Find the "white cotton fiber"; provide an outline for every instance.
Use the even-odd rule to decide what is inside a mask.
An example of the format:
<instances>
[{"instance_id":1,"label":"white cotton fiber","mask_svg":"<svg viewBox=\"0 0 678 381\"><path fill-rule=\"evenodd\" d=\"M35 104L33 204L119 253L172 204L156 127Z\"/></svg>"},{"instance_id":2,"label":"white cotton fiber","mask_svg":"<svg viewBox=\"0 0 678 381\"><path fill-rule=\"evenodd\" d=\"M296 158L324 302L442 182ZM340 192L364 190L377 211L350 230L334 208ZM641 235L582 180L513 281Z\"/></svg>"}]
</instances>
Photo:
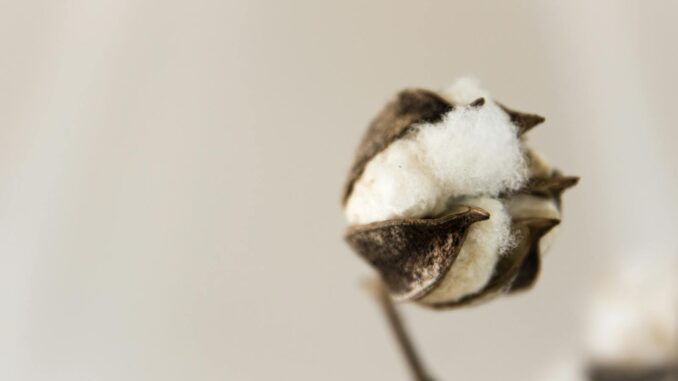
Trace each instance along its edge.
<instances>
[{"instance_id":1,"label":"white cotton fiber","mask_svg":"<svg viewBox=\"0 0 678 381\"><path fill-rule=\"evenodd\" d=\"M474 196L495 196L504 191L516 190L522 186L527 174L527 167L520 140L516 135L516 129L506 114L488 100L483 107L460 106L451 111L438 123L416 125L406 136L396 141L374 157L367 165L362 175L355 184L346 206L346 215L351 224L361 224L396 218L434 216L444 211L447 201L451 198Z\"/></svg>"},{"instance_id":2,"label":"white cotton fiber","mask_svg":"<svg viewBox=\"0 0 678 381\"><path fill-rule=\"evenodd\" d=\"M456 301L464 296L472 294L481 290L491 278L495 265L502 254L512 247L513 241L510 229L511 218L503 205L499 200L488 198L460 199L460 204L482 208L490 213L490 219L478 222L471 225L464 243L452 267L445 276L439 285L423 298L421 302L430 303Z\"/></svg>"},{"instance_id":3,"label":"white cotton fiber","mask_svg":"<svg viewBox=\"0 0 678 381\"><path fill-rule=\"evenodd\" d=\"M401 139L394 142L384 151L373 158L367 166L363 174L354 186L352 194L347 203L345 212L350 223L360 224L400 217L423 217L439 210L439 199L443 193L437 180L431 176L431 171L422 159L426 155L421 151L422 147L413 139Z\"/></svg>"}]
</instances>

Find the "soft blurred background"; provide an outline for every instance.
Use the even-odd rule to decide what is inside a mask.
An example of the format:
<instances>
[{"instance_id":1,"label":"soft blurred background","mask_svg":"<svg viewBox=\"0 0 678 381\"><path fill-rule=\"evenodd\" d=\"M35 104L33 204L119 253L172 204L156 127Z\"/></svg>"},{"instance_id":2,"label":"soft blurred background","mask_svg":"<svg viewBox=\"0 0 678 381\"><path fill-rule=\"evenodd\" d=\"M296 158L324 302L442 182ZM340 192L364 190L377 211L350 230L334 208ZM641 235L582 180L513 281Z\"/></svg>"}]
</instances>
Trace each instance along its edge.
<instances>
[{"instance_id":1,"label":"soft blurred background","mask_svg":"<svg viewBox=\"0 0 678 381\"><path fill-rule=\"evenodd\" d=\"M548 121L530 134L535 146L568 174L581 175L581 184L565 195L565 218L558 241L546 259L540 282L531 292L456 312L433 312L406 306L403 311L425 358L441 380L532 380L583 349L583 314L596 279L613 263L631 256L678 256L678 183L675 112L678 101L678 3L673 1L245 1L2 1L0 7L0 363L0 380L409 380L402 359L376 305L358 284L372 272L340 239L345 225L338 201L353 152L369 120L389 97L405 86L441 88L460 75L477 75L496 98L517 109L543 114Z\"/></svg>"}]
</instances>

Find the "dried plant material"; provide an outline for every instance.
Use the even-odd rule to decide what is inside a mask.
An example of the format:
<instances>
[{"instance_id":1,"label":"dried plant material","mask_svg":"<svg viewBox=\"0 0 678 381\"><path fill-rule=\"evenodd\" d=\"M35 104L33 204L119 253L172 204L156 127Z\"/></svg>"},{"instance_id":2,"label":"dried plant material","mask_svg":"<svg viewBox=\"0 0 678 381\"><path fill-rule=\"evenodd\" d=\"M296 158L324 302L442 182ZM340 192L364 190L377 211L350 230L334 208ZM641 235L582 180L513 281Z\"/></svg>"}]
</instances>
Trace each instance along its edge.
<instances>
[{"instance_id":1,"label":"dried plant material","mask_svg":"<svg viewBox=\"0 0 678 381\"><path fill-rule=\"evenodd\" d=\"M523 135L545 119L537 115L519 112L497 103L472 80L463 79L441 92L422 90L405 90L389 103L371 124L357 152L342 199L350 225L346 237L349 244L379 272L390 293L399 300L413 301L436 308L454 307L478 302L499 294L528 288L535 283L541 264L541 253L547 246L541 241L551 241L553 228L561 219L561 193L577 183L578 178L565 176L551 167L528 146Z\"/></svg>"},{"instance_id":2,"label":"dried plant material","mask_svg":"<svg viewBox=\"0 0 678 381\"><path fill-rule=\"evenodd\" d=\"M545 121L545 118L538 115L534 114L523 113L518 111L513 110L503 105L499 104L502 109L508 114L512 123L518 127L518 135L521 136L533 128Z\"/></svg>"},{"instance_id":3,"label":"dried plant material","mask_svg":"<svg viewBox=\"0 0 678 381\"><path fill-rule=\"evenodd\" d=\"M579 178L572 176L564 176L558 171L554 171L550 177L542 178L536 177L531 179L529 184L525 188L523 192L538 196L559 200L564 191L574 186L578 183Z\"/></svg>"},{"instance_id":4,"label":"dried plant material","mask_svg":"<svg viewBox=\"0 0 678 381\"><path fill-rule=\"evenodd\" d=\"M488 214L481 209L466 207L459 207L443 217L430 219L409 219L393 220L349 227L345 238L353 249L380 271L383 280L394 297L404 300L415 299L429 291L442 277L447 272L457 256L466 236L469 226L474 223L489 218Z\"/></svg>"}]
</instances>

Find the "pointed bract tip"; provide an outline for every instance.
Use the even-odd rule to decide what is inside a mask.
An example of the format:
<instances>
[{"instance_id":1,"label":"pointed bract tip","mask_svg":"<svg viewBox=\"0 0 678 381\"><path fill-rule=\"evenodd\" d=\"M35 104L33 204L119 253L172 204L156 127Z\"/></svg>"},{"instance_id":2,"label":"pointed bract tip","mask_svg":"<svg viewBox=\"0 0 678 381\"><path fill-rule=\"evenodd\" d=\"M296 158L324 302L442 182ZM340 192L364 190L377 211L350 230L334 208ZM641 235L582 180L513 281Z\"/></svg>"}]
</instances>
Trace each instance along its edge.
<instances>
[{"instance_id":1,"label":"pointed bract tip","mask_svg":"<svg viewBox=\"0 0 678 381\"><path fill-rule=\"evenodd\" d=\"M451 222L459 223L463 226L468 226L474 223L485 220L490 219L490 213L480 208L463 205L457 205L447 212L445 215L433 220L443 224Z\"/></svg>"},{"instance_id":2,"label":"pointed bract tip","mask_svg":"<svg viewBox=\"0 0 678 381\"><path fill-rule=\"evenodd\" d=\"M545 218L530 218L528 219L524 219L522 222L526 224L529 228L532 233L537 238L543 236L556 226L560 224L561 221L559 219Z\"/></svg>"},{"instance_id":3,"label":"pointed bract tip","mask_svg":"<svg viewBox=\"0 0 678 381\"><path fill-rule=\"evenodd\" d=\"M523 135L538 125L544 122L545 118L541 116L533 114L528 114L516 113L515 116L511 115L512 122L518 126L518 137Z\"/></svg>"},{"instance_id":4,"label":"pointed bract tip","mask_svg":"<svg viewBox=\"0 0 678 381\"><path fill-rule=\"evenodd\" d=\"M559 196L566 190L577 185L580 179L578 176L561 176L560 172L556 171L551 181L546 184L548 189L553 192L556 196Z\"/></svg>"},{"instance_id":5,"label":"pointed bract tip","mask_svg":"<svg viewBox=\"0 0 678 381\"><path fill-rule=\"evenodd\" d=\"M490 218L490 213L483 209L475 207L469 207L468 212L467 210L466 214L471 222L472 223L480 221L487 220Z\"/></svg>"},{"instance_id":6,"label":"pointed bract tip","mask_svg":"<svg viewBox=\"0 0 678 381\"><path fill-rule=\"evenodd\" d=\"M485 103L485 98L481 97L473 101L469 106L475 108L477 108L483 106Z\"/></svg>"},{"instance_id":7,"label":"pointed bract tip","mask_svg":"<svg viewBox=\"0 0 678 381\"><path fill-rule=\"evenodd\" d=\"M577 185L580 179L578 176L566 176L561 178L559 191L561 192Z\"/></svg>"},{"instance_id":8,"label":"pointed bract tip","mask_svg":"<svg viewBox=\"0 0 678 381\"><path fill-rule=\"evenodd\" d=\"M507 113L509 117L511 122L517 127L517 136L521 136L536 126L544 122L545 118L539 115L533 114L524 113L517 111L511 109L502 104L497 102L503 111Z\"/></svg>"}]
</instances>

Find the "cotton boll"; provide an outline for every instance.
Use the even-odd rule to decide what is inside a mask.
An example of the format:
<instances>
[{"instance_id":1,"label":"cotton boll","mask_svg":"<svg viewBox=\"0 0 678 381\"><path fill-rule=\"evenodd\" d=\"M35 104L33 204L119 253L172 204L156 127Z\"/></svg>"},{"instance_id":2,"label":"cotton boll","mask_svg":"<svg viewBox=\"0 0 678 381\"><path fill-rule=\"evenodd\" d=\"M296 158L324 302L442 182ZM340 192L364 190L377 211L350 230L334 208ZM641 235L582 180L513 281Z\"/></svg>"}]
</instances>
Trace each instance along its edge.
<instances>
[{"instance_id":1,"label":"cotton boll","mask_svg":"<svg viewBox=\"0 0 678 381\"><path fill-rule=\"evenodd\" d=\"M471 226L461 249L451 268L435 289L434 289L422 299L422 303L434 303L456 301L463 297L480 291L489 281L493 273L497 261L504 252L511 248L513 241L510 230L511 218L502 203L498 200L490 198L472 198L458 200L459 204L478 207L490 212L490 219L476 223Z\"/></svg>"},{"instance_id":2,"label":"cotton boll","mask_svg":"<svg viewBox=\"0 0 678 381\"><path fill-rule=\"evenodd\" d=\"M524 133L545 120L540 116L517 111L494 102L473 78L463 78L441 92L418 89L405 89L385 105L369 126L359 146L344 189L342 201L349 224L345 238L351 247L378 271L391 296L399 300L417 301L435 308L454 308L488 299L502 293L524 290L534 283L539 271L538 244L543 253L554 235L551 230L559 221L561 192L577 183L577 177L561 175L529 148Z\"/></svg>"},{"instance_id":3,"label":"cotton boll","mask_svg":"<svg viewBox=\"0 0 678 381\"><path fill-rule=\"evenodd\" d=\"M451 111L439 123L418 125L404 137L393 143L373 158L367 165L364 172L355 184L346 206L346 215L351 224L366 223L401 217L429 217L443 212L449 199L467 196L495 196L504 191L516 190L523 185L527 176L527 165L515 127L504 113L496 107L457 107Z\"/></svg>"},{"instance_id":4,"label":"cotton boll","mask_svg":"<svg viewBox=\"0 0 678 381\"><path fill-rule=\"evenodd\" d=\"M675 363L678 359L678 260L644 256L628 262L616 272L604 278L596 294L591 310L587 337L590 356L596 364L616 366L652 367Z\"/></svg>"}]
</instances>

